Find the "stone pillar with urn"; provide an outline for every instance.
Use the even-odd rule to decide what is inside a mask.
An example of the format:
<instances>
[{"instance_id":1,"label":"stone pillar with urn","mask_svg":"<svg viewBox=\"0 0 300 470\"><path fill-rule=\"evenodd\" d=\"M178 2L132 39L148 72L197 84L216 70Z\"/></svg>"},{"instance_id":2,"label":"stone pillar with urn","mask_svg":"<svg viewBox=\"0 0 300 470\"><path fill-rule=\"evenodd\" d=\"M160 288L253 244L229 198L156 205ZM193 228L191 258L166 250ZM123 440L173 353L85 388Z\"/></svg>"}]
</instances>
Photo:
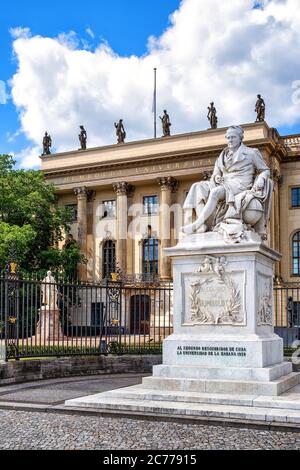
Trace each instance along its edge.
<instances>
[{"instance_id":1,"label":"stone pillar with urn","mask_svg":"<svg viewBox=\"0 0 300 470\"><path fill-rule=\"evenodd\" d=\"M170 176L171 177L163 177L158 179L158 183L161 190L159 210L159 226L160 240L159 273L162 280L171 280L171 262L170 258L165 256L163 249L171 247L171 217L170 208L172 204L172 193L176 191L178 186L178 183L176 179Z\"/></svg>"},{"instance_id":2,"label":"stone pillar with urn","mask_svg":"<svg viewBox=\"0 0 300 470\"><path fill-rule=\"evenodd\" d=\"M58 292L55 279L52 275L51 271L48 271L47 276L43 279L41 287L42 295L42 302L43 304L39 311L39 320L37 324L36 332L38 340L41 344L44 344L52 342L58 342L64 338L60 321L60 312L58 304Z\"/></svg>"},{"instance_id":3,"label":"stone pillar with urn","mask_svg":"<svg viewBox=\"0 0 300 470\"><path fill-rule=\"evenodd\" d=\"M123 273L127 273L127 249L128 227L128 196L133 192L135 188L130 184L126 182L118 182L113 184L113 188L117 196L117 235L116 258L116 262L118 267Z\"/></svg>"}]
</instances>

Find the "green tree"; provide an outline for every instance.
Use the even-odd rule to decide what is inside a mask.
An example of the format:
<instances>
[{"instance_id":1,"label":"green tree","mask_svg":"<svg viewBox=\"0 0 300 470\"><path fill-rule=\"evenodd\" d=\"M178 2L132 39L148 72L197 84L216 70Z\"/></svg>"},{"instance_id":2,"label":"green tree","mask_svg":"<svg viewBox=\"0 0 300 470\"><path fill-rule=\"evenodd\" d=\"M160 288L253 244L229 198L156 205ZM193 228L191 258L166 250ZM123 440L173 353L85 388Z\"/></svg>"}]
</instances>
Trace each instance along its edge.
<instances>
[{"instance_id":1,"label":"green tree","mask_svg":"<svg viewBox=\"0 0 300 470\"><path fill-rule=\"evenodd\" d=\"M71 212L57 205L54 185L46 183L43 173L39 171L15 169L16 163L10 155L0 155L0 265L2 269L8 261L16 261L22 269L27 271L38 270L43 271L49 269L62 272L67 275L74 273L79 262L85 262L77 243L71 249L57 249L58 243L64 239L64 234L69 232L71 220Z\"/></svg>"}]
</instances>

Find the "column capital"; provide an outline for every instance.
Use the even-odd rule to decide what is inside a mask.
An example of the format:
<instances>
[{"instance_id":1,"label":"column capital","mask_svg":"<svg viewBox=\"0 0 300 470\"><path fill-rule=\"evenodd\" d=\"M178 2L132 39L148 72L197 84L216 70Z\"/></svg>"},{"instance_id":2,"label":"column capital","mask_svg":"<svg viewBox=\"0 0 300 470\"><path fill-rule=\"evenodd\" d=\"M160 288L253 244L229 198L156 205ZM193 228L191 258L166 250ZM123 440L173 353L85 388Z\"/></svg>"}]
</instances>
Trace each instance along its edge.
<instances>
[{"instance_id":1,"label":"column capital","mask_svg":"<svg viewBox=\"0 0 300 470\"><path fill-rule=\"evenodd\" d=\"M74 188L74 192L77 197L80 198L84 199L86 198L89 202L92 201L95 196L95 191L91 190L90 191L87 187L83 186L83 187Z\"/></svg>"},{"instance_id":2,"label":"column capital","mask_svg":"<svg viewBox=\"0 0 300 470\"><path fill-rule=\"evenodd\" d=\"M117 196L121 196L126 195L124 196L129 196L135 191L135 187L129 183L125 182L116 182L118 183L113 183L113 188Z\"/></svg>"},{"instance_id":3,"label":"column capital","mask_svg":"<svg viewBox=\"0 0 300 470\"><path fill-rule=\"evenodd\" d=\"M81 198L87 197L88 190L87 187L83 186L84 187L80 187L74 188L74 192L77 197L83 197Z\"/></svg>"},{"instance_id":4,"label":"column capital","mask_svg":"<svg viewBox=\"0 0 300 470\"><path fill-rule=\"evenodd\" d=\"M279 185L281 184L282 177L281 174L280 170L277 168L273 168L271 177L273 181Z\"/></svg>"},{"instance_id":5,"label":"column capital","mask_svg":"<svg viewBox=\"0 0 300 470\"><path fill-rule=\"evenodd\" d=\"M174 177L168 176L170 177L162 177L157 179L158 185L160 186L161 190L161 191L165 191L169 190L172 192L176 192L178 188L178 182Z\"/></svg>"}]
</instances>

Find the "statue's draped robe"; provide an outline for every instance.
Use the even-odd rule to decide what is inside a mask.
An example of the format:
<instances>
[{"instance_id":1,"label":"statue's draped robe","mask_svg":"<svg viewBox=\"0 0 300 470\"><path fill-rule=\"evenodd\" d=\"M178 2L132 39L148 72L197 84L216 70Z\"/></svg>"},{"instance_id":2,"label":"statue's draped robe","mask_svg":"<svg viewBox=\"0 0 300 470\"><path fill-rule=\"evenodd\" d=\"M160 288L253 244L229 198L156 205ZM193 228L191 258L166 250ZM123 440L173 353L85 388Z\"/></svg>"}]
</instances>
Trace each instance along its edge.
<instances>
[{"instance_id":1,"label":"statue's draped robe","mask_svg":"<svg viewBox=\"0 0 300 470\"><path fill-rule=\"evenodd\" d=\"M262 205L264 215L255 230L263 235L266 231L266 226L269 219L270 211L270 204L273 187L270 177L270 171L258 150L247 147L243 143L233 155L228 148L222 151L215 164L214 171L210 181L204 181L194 184L191 188L184 204L184 210L194 208L207 201L212 188L224 187L225 193L225 200L221 201L213 218L210 222L212 230L225 219L242 219L242 214L252 200L256 199L260 201ZM252 189L258 176L264 178L264 185L261 191ZM215 178L219 176L223 179L222 183L218 183Z\"/></svg>"}]
</instances>

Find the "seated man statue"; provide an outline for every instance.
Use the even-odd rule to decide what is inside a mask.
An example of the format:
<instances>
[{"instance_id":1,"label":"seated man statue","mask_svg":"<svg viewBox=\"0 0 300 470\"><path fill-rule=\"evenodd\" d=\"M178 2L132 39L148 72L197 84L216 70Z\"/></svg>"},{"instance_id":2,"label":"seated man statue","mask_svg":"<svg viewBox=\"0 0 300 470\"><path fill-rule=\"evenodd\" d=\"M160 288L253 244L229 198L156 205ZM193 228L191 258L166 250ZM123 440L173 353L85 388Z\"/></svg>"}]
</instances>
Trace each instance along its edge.
<instances>
[{"instance_id":1,"label":"seated man statue","mask_svg":"<svg viewBox=\"0 0 300 470\"><path fill-rule=\"evenodd\" d=\"M238 126L232 126L227 130L226 137L229 145L220 155L216 161L212 177L209 181L203 181L193 184L184 203L184 221L185 225L182 229L185 234L200 233L211 231L220 231L227 242L240 242L245 235L245 231L253 230L261 235L262 239L266 239L273 186L270 176L270 171L261 154L257 149L247 147L243 144L244 130ZM193 211L196 211L197 219L191 224Z\"/></svg>"}]
</instances>

